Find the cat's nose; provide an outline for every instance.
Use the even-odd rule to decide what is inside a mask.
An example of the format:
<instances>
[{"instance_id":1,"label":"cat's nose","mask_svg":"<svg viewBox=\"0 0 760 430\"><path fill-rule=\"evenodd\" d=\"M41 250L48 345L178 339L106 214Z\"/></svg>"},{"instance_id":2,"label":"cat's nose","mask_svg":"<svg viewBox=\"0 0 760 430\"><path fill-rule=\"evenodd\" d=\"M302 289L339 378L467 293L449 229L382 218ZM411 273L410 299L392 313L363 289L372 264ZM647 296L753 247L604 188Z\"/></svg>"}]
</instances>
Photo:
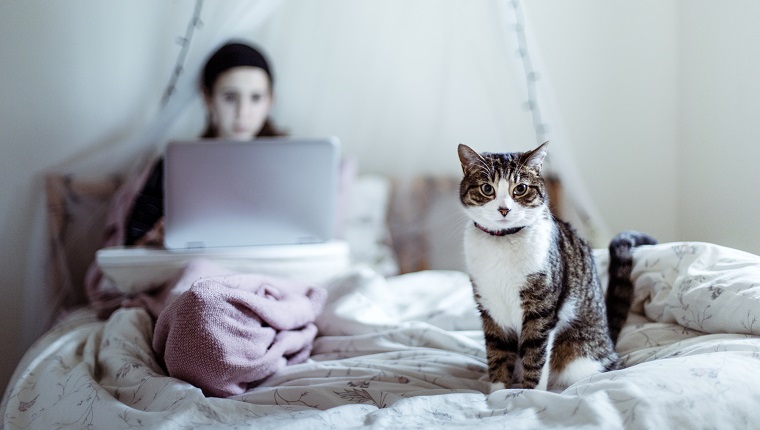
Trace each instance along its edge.
<instances>
[{"instance_id":1,"label":"cat's nose","mask_svg":"<svg viewBox=\"0 0 760 430\"><path fill-rule=\"evenodd\" d=\"M509 212L509 209L505 207L499 207L498 210L501 214L502 216L506 217Z\"/></svg>"}]
</instances>

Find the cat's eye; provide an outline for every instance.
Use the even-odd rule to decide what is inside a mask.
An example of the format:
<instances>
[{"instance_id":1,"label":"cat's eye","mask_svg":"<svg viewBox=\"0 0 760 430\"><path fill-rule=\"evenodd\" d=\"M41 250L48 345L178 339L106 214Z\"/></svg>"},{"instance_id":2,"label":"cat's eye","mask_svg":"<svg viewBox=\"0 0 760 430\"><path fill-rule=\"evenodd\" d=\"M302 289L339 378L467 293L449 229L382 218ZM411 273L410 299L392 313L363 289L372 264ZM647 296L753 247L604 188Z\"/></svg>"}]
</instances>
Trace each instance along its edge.
<instances>
[{"instance_id":1,"label":"cat's eye","mask_svg":"<svg viewBox=\"0 0 760 430\"><path fill-rule=\"evenodd\" d=\"M490 184L486 183L481 185L480 189L482 193L486 196L491 196L495 194L495 192L494 187Z\"/></svg>"},{"instance_id":2,"label":"cat's eye","mask_svg":"<svg viewBox=\"0 0 760 430\"><path fill-rule=\"evenodd\" d=\"M520 197L526 194L528 190L528 186L524 184L518 184L513 190L513 195L516 197Z\"/></svg>"}]
</instances>

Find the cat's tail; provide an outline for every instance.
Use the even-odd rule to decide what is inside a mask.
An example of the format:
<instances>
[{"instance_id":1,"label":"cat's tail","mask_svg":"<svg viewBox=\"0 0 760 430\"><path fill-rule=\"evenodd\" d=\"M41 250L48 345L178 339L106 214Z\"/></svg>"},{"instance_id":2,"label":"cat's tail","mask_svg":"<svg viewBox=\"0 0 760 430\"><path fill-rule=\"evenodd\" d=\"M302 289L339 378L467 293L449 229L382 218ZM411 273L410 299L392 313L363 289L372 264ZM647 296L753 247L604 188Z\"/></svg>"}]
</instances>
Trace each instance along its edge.
<instances>
[{"instance_id":1,"label":"cat's tail","mask_svg":"<svg viewBox=\"0 0 760 430\"><path fill-rule=\"evenodd\" d=\"M631 275L633 265L632 248L641 245L653 245L657 243L656 239L644 233L633 231L625 231L620 233L611 240L609 247L610 258L609 269L609 280L606 301L607 316L610 335L614 345L627 318L633 300L633 283Z\"/></svg>"}]
</instances>

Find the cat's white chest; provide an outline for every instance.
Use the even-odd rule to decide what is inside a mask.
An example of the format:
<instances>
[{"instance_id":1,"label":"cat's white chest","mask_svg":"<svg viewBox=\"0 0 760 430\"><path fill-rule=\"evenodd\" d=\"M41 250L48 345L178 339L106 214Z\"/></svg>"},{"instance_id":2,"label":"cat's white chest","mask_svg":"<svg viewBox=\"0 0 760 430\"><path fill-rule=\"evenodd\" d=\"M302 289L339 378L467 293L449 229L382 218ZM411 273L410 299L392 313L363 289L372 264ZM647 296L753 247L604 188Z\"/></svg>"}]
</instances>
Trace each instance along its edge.
<instances>
[{"instance_id":1,"label":"cat's white chest","mask_svg":"<svg viewBox=\"0 0 760 430\"><path fill-rule=\"evenodd\" d=\"M520 291L525 285L527 276L543 270L545 264L550 242L551 226L538 223L530 231L526 231L518 238L494 237L484 233L473 226L465 231L464 244L466 259L469 273L477 287L480 298L480 303L489 313L496 323L505 329L512 329L519 335L521 331L523 313L520 297Z\"/></svg>"}]
</instances>

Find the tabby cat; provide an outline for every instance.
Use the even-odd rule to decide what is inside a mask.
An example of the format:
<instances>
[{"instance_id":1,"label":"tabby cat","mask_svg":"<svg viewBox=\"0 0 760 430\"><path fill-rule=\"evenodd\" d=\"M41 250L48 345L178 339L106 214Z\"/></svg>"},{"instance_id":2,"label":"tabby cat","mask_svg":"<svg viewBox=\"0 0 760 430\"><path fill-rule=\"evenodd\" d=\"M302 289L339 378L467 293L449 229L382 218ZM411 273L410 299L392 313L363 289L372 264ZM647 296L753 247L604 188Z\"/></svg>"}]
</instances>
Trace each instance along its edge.
<instances>
[{"instance_id":1,"label":"tabby cat","mask_svg":"<svg viewBox=\"0 0 760 430\"><path fill-rule=\"evenodd\" d=\"M472 221L465 230L464 246L467 265L484 330L490 380L498 387L549 389L562 389L583 378L620 367L619 358L615 350L615 342L630 308L633 288L630 276L632 267L631 248L643 244L654 244L657 240L643 233L625 232L615 237L610 244L610 282L606 300L595 266L591 248L568 224L555 218L549 210L547 192L541 169L548 148L546 143L532 151L511 153L479 153L462 144L457 148L464 175L460 187L460 200Z\"/></svg>"}]
</instances>

